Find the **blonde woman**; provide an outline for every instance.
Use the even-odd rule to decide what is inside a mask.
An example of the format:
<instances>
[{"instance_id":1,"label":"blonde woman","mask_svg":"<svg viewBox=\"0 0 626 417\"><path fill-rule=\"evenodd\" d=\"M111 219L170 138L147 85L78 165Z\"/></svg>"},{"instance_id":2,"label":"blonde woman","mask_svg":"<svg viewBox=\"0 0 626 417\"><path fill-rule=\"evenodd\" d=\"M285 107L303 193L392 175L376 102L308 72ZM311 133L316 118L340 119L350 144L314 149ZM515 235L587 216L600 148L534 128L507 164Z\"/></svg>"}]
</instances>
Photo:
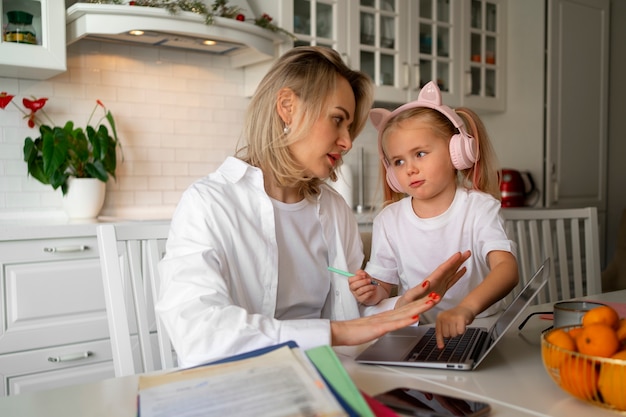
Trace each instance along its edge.
<instances>
[{"instance_id":1,"label":"blonde woman","mask_svg":"<svg viewBox=\"0 0 626 417\"><path fill-rule=\"evenodd\" d=\"M470 254L455 254L429 277L430 285L414 295L413 301L402 307L378 306L363 312L372 316L361 317L358 304L351 294L346 277L327 271L329 266L351 271L359 268L363 259L362 246L355 218L344 200L323 182L327 178L336 179L335 171L365 123L372 101L372 85L366 76L347 67L335 51L314 47L300 47L291 50L279 58L262 81L250 103L243 131L245 142L234 157L227 158L217 171L194 183L183 195L173 217L165 255L160 265L162 289L157 309L165 324L182 366L189 366L293 339L304 349L324 344L355 345L375 339L387 332L415 323L420 314L434 306L445 292L465 271L460 266Z\"/></svg>"}]
</instances>

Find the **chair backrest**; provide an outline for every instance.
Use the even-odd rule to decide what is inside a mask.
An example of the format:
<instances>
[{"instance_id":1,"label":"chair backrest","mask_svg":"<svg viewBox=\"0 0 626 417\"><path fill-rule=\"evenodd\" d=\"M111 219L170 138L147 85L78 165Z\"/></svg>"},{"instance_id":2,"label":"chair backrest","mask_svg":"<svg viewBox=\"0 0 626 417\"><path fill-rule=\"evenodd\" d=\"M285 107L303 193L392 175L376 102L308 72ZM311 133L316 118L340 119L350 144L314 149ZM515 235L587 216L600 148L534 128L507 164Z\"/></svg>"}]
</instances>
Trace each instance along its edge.
<instances>
[{"instance_id":1,"label":"chair backrest","mask_svg":"<svg viewBox=\"0 0 626 417\"><path fill-rule=\"evenodd\" d=\"M158 263L164 254L169 228L168 222L139 222L116 224L105 224L97 226L97 232L103 283L114 365L116 376L121 376L175 367L176 363L171 344L166 331L154 310L154 303L158 299L159 287Z\"/></svg>"},{"instance_id":2,"label":"chair backrest","mask_svg":"<svg viewBox=\"0 0 626 417\"><path fill-rule=\"evenodd\" d=\"M561 209L502 208L501 212L505 222L505 229L510 239L517 243L520 283L508 297L514 297L546 258L551 258L551 275L549 283L535 300L537 304L601 293L601 278L598 217L596 207Z\"/></svg>"}]
</instances>

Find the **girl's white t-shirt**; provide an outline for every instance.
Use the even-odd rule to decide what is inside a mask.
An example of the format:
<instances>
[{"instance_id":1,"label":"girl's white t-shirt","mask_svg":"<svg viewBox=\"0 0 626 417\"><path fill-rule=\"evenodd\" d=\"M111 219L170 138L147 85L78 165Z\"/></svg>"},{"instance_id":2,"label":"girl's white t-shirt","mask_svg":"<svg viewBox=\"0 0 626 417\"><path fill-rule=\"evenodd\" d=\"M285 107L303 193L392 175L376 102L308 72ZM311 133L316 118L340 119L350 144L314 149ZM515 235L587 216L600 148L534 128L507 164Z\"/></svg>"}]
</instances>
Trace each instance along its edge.
<instances>
[{"instance_id":1,"label":"girl's white t-shirt","mask_svg":"<svg viewBox=\"0 0 626 417\"><path fill-rule=\"evenodd\" d=\"M413 210L410 197L405 198L384 208L373 221L372 249L371 257L365 269L373 277L399 286L398 291L402 295L407 289L417 286L443 262L456 252L460 251L471 250L472 255L465 264L467 271L457 284L450 288L443 299L437 306L420 316L420 322L433 322L439 312L454 307L474 288L479 284L490 271L487 261L487 254L494 250L508 251L516 255L514 242L509 240L504 229L504 222L500 215L501 203L490 195L479 191L470 190L458 187L454 199L447 211L436 217L423 219L418 217ZM502 309L502 302L497 302L477 317L482 317L494 314Z\"/></svg>"}]
</instances>

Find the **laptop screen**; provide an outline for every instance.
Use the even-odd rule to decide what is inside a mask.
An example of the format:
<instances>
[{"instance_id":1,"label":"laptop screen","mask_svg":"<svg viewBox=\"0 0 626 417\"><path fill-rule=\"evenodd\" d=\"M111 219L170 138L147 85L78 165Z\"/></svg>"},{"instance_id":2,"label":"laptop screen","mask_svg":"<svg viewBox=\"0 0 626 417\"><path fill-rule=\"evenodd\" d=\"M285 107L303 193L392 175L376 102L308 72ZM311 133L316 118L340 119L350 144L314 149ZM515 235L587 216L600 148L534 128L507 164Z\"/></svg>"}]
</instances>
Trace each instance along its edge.
<instances>
[{"instance_id":1,"label":"laptop screen","mask_svg":"<svg viewBox=\"0 0 626 417\"><path fill-rule=\"evenodd\" d=\"M517 316L530 302L548 281L550 265L547 258L543 264L510 305L500 316L496 321L492 328L492 332L490 338L492 341L497 339L508 330L515 320Z\"/></svg>"}]
</instances>

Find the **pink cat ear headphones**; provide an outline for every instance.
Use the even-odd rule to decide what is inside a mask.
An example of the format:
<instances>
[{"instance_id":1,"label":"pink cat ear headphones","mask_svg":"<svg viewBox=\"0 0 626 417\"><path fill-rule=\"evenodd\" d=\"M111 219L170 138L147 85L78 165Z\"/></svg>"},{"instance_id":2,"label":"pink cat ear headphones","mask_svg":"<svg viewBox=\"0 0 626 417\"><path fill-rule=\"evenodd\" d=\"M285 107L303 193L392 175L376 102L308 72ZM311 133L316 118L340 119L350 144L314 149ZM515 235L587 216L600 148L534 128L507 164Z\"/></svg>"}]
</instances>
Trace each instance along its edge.
<instances>
[{"instance_id":1,"label":"pink cat ear headphones","mask_svg":"<svg viewBox=\"0 0 626 417\"><path fill-rule=\"evenodd\" d=\"M458 116L454 110L447 106L442 104L441 92L436 84L432 80L421 89L417 100L403 105L392 111L380 108L375 108L371 110L369 114L370 120L378 131L378 146L379 156L386 170L386 177L388 185L396 192L402 192L399 183L384 154L382 146L382 133L389 120L400 113L410 109L422 107L430 108L436 110L442 114L452 122L459 132L450 138L449 148L452 162L454 167L459 170L469 169L478 160L479 154L475 139L467 133L462 119Z\"/></svg>"}]
</instances>

